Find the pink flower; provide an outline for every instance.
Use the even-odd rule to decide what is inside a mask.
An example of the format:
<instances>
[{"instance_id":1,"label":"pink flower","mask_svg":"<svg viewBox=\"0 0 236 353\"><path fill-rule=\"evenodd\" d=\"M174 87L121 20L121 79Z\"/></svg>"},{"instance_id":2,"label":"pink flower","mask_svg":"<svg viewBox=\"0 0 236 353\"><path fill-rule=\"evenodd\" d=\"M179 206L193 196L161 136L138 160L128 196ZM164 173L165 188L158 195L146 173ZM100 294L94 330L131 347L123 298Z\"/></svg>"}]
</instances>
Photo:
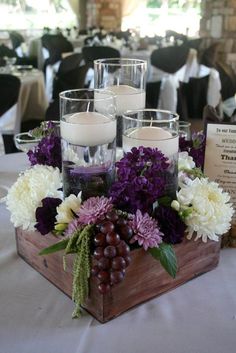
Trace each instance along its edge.
<instances>
[{"instance_id":1,"label":"pink flower","mask_svg":"<svg viewBox=\"0 0 236 353\"><path fill-rule=\"evenodd\" d=\"M136 240L141 247L142 245L145 251L149 248L158 247L162 240L163 233L159 230L156 220L152 219L146 212L143 216L141 212L138 208L132 220L129 223L133 230L134 234L134 235L131 240L131 243L134 243Z\"/></svg>"},{"instance_id":2,"label":"pink flower","mask_svg":"<svg viewBox=\"0 0 236 353\"><path fill-rule=\"evenodd\" d=\"M95 224L99 222L105 218L105 214L110 211L113 207L113 205L111 202L111 198L107 198L103 196L99 197L92 197L86 200L81 206L78 212L79 219L80 223L85 224Z\"/></svg>"},{"instance_id":3,"label":"pink flower","mask_svg":"<svg viewBox=\"0 0 236 353\"><path fill-rule=\"evenodd\" d=\"M67 228L65 232L64 231L64 235L69 236L70 236L76 231L82 227L80 220L77 218L74 219L69 223Z\"/></svg>"}]
</instances>

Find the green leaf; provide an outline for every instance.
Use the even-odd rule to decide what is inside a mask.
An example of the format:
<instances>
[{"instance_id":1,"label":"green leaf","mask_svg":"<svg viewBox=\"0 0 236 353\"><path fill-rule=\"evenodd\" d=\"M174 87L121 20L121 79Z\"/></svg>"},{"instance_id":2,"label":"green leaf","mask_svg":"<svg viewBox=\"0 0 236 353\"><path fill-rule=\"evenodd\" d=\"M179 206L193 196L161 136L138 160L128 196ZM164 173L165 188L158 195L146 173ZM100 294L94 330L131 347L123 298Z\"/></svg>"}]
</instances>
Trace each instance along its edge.
<instances>
[{"instance_id":1,"label":"green leaf","mask_svg":"<svg viewBox=\"0 0 236 353\"><path fill-rule=\"evenodd\" d=\"M176 278L177 268L177 261L175 253L173 248L171 244L161 243L159 247L157 248L150 248L149 251L154 258L160 261L160 262L163 267L172 278Z\"/></svg>"},{"instance_id":2,"label":"green leaf","mask_svg":"<svg viewBox=\"0 0 236 353\"><path fill-rule=\"evenodd\" d=\"M168 208L171 204L172 200L169 196L165 196L158 198L158 200L157 200L159 205L168 206Z\"/></svg>"},{"instance_id":3,"label":"green leaf","mask_svg":"<svg viewBox=\"0 0 236 353\"><path fill-rule=\"evenodd\" d=\"M66 248L67 244L69 240L70 239L63 239L63 240L46 248L45 248L39 252L39 255L46 255L57 252L58 251L60 251Z\"/></svg>"}]
</instances>

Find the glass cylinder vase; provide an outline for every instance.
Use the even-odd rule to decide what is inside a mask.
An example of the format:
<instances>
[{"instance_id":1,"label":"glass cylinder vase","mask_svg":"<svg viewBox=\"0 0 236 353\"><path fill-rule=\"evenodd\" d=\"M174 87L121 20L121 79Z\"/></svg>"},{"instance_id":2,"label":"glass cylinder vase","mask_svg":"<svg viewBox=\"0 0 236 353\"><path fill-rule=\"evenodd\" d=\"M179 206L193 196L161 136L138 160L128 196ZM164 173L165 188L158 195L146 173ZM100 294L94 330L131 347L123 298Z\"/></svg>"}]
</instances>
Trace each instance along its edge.
<instances>
[{"instance_id":1,"label":"glass cylinder vase","mask_svg":"<svg viewBox=\"0 0 236 353\"><path fill-rule=\"evenodd\" d=\"M107 89L111 91L116 95L117 109L117 146L121 148L122 136L122 115L126 110L141 109L145 107L146 95L145 91L146 87L147 66L147 62L143 60L120 58L113 59L100 59L94 61L94 83L96 88L103 89Z\"/></svg>"},{"instance_id":2,"label":"glass cylinder vase","mask_svg":"<svg viewBox=\"0 0 236 353\"><path fill-rule=\"evenodd\" d=\"M144 147L157 148L166 158L166 160L169 165L163 174L164 175L166 187L163 193L175 198L178 185L178 153L179 147L178 124L179 115L166 111L154 109L144 109L142 110L127 111L123 116L123 149L124 153L129 152L134 147Z\"/></svg>"},{"instance_id":3,"label":"glass cylinder vase","mask_svg":"<svg viewBox=\"0 0 236 353\"><path fill-rule=\"evenodd\" d=\"M115 176L116 135L116 110L115 95L107 90L79 89L60 93L60 126L62 146L62 161L63 183L63 189L65 197L71 194L77 195L81 191L82 201L93 196L97 196L106 195Z\"/></svg>"}]
</instances>

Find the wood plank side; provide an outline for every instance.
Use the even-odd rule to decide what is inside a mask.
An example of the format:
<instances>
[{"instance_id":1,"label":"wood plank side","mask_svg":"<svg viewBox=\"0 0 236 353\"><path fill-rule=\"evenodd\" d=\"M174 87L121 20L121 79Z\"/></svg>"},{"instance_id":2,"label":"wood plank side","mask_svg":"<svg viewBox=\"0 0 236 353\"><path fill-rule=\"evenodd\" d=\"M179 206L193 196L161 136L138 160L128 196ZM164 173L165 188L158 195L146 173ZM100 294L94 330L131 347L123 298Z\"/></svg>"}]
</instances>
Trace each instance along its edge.
<instances>
[{"instance_id":1,"label":"wood plank side","mask_svg":"<svg viewBox=\"0 0 236 353\"><path fill-rule=\"evenodd\" d=\"M101 295L98 291L96 281L92 276L90 280L90 295L84 307L89 312L97 319L101 322L105 322L119 315L132 307L159 295L178 286L195 277L216 267L219 261L220 243L213 242L203 243L200 240L196 242L185 240L182 243L175 246L176 255L178 260L178 273L176 278L172 279L155 259L148 253L142 249L138 249L131 252L131 264L127 269L125 279L122 283L113 287L111 292L105 295ZM36 232L27 232L17 229L16 234L17 246L19 255L34 268L65 293L71 297L73 255L68 256L68 265L65 273L62 266L62 256L63 252L60 252L46 256L38 256L38 252L43 248L55 243L55 237L51 235L43 236Z\"/></svg>"}]
</instances>

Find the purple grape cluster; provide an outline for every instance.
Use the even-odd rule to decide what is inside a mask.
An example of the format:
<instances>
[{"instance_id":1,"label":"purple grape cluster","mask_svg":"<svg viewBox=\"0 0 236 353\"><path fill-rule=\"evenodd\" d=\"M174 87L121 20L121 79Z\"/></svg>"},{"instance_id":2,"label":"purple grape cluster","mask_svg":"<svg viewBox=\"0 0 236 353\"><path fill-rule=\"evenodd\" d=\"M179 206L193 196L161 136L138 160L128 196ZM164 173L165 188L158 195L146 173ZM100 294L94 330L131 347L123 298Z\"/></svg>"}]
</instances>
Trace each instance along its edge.
<instances>
[{"instance_id":1,"label":"purple grape cluster","mask_svg":"<svg viewBox=\"0 0 236 353\"><path fill-rule=\"evenodd\" d=\"M113 210L107 214L105 220L97 225L97 230L93 240L94 244L94 250L93 254L95 261L91 271L92 275L96 277L98 281L98 289L101 294L105 294L111 290L111 287L119 283L124 279L126 268L131 263L130 252L130 248L128 244L129 240L132 238L133 234L132 228L128 225L128 221L124 218L118 215L116 211Z\"/></svg>"}]
</instances>

